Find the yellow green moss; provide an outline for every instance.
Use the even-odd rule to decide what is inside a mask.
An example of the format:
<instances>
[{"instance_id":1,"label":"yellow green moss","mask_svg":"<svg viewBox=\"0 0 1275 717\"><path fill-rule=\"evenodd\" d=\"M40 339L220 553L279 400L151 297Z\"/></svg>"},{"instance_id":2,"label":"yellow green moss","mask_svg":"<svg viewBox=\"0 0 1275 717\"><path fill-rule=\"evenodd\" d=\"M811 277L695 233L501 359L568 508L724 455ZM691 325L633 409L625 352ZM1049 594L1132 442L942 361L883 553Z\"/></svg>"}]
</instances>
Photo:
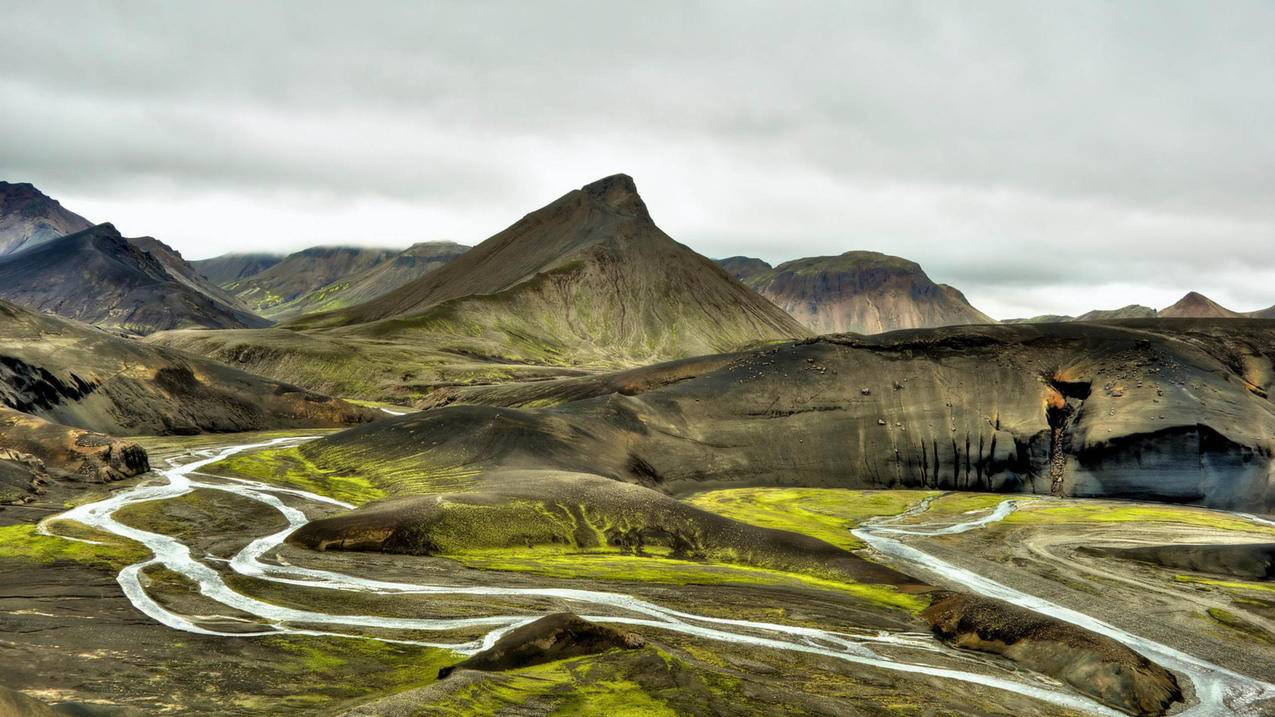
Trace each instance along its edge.
<instances>
[{"instance_id":1,"label":"yellow green moss","mask_svg":"<svg viewBox=\"0 0 1275 717\"><path fill-rule=\"evenodd\" d=\"M1275 535L1275 528L1260 526L1249 521L1222 513L1203 509L1179 506L1122 505L1099 501L1058 505L1051 505L1043 501L1039 501L1034 504L1027 504L1006 519L1006 523L1041 524L1068 523L1110 523L1143 522L1172 523L1213 528L1221 530Z\"/></svg>"},{"instance_id":2,"label":"yellow green moss","mask_svg":"<svg viewBox=\"0 0 1275 717\"><path fill-rule=\"evenodd\" d=\"M0 559L20 560L46 564L68 561L117 570L128 565L147 559L152 555L145 547L135 542L70 521L50 521L49 526L50 532L70 536L81 540L39 534L35 524L19 524L0 527ZM83 540L91 540L97 543L88 543Z\"/></svg>"},{"instance_id":3,"label":"yellow green moss","mask_svg":"<svg viewBox=\"0 0 1275 717\"><path fill-rule=\"evenodd\" d=\"M363 476L338 470L321 468L308 459L297 446L283 448L267 449L233 455L206 468L206 472L250 479L297 488L358 505L383 498L386 493Z\"/></svg>"}]
</instances>

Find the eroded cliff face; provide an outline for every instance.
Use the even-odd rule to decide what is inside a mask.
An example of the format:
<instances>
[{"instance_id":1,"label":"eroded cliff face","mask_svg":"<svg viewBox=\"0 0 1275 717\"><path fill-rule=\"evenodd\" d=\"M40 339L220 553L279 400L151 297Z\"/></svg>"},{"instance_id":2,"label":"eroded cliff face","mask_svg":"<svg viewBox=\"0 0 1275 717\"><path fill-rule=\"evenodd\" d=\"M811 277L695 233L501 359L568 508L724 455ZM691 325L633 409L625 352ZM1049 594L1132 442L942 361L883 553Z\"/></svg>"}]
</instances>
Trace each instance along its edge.
<instances>
[{"instance_id":1,"label":"eroded cliff face","mask_svg":"<svg viewBox=\"0 0 1275 717\"><path fill-rule=\"evenodd\" d=\"M627 371L622 381L607 376L451 394L451 401L497 404L502 408L459 406L425 412L328 439L333 442L356 441L429 464L445 454L452 465L546 467L592 472L678 494L719 486L758 485L933 488L1149 499L1260 511L1275 511L1271 461L1275 411L1268 396L1275 329L1268 321L1153 321L1100 325L1075 324L959 327L873 336L830 336L707 360L651 367L651 382ZM527 403L544 406L556 394L569 402L534 412L509 407ZM519 425L518 439L492 433L501 424ZM534 445L560 445L560 450L536 451Z\"/></svg>"}]
</instances>

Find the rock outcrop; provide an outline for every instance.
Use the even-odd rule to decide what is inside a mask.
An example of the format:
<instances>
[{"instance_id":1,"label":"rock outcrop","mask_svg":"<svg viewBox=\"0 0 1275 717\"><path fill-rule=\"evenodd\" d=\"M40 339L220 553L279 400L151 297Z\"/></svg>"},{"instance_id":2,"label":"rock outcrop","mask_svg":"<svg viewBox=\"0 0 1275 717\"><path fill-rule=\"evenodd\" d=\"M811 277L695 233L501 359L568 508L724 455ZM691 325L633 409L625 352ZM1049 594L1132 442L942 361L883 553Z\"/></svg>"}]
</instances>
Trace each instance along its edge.
<instances>
[{"instance_id":1,"label":"rock outcrop","mask_svg":"<svg viewBox=\"0 0 1275 717\"><path fill-rule=\"evenodd\" d=\"M1176 678L1172 673L1112 639L1048 616L993 599L964 593L940 592L934 594L931 606L922 612L937 637L952 646L1002 655L1028 668L1060 680L1102 703L1132 715L1161 715L1184 698Z\"/></svg>"},{"instance_id":2,"label":"rock outcrop","mask_svg":"<svg viewBox=\"0 0 1275 717\"><path fill-rule=\"evenodd\" d=\"M613 649L636 649L645 645L645 640L636 633L619 631L592 623L571 613L564 612L551 614L517 628L504 635L490 647L457 664L440 669L438 675L441 680L458 670L504 671L548 662L604 652Z\"/></svg>"}]
</instances>

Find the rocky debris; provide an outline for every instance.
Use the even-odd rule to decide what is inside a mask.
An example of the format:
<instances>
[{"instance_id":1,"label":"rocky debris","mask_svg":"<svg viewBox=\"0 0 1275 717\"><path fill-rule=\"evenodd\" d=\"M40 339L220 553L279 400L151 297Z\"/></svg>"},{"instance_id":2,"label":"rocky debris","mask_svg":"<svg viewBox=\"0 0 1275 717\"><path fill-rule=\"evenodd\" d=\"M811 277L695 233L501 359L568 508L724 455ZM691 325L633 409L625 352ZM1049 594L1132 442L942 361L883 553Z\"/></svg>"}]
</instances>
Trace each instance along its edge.
<instances>
[{"instance_id":1,"label":"rocky debris","mask_svg":"<svg viewBox=\"0 0 1275 717\"><path fill-rule=\"evenodd\" d=\"M604 652L613 649L636 649L645 645L645 639L636 633L619 631L587 621L571 613L563 612L548 615L513 630L503 636L490 647L457 664L439 669L439 679L447 677L457 670L504 671L559 660Z\"/></svg>"},{"instance_id":2,"label":"rocky debris","mask_svg":"<svg viewBox=\"0 0 1275 717\"><path fill-rule=\"evenodd\" d=\"M932 604L921 613L939 639L953 646L1002 655L1033 670L1060 680L1104 704L1132 715L1164 715L1174 703L1184 700L1175 675L1114 640L1063 621L997 600L970 594L941 591L933 594Z\"/></svg>"},{"instance_id":3,"label":"rocky debris","mask_svg":"<svg viewBox=\"0 0 1275 717\"><path fill-rule=\"evenodd\" d=\"M11 505L31 502L39 495L43 494L50 479L48 472L43 462L34 456L7 448L0 447L0 505Z\"/></svg>"},{"instance_id":4,"label":"rocky debris","mask_svg":"<svg viewBox=\"0 0 1275 717\"><path fill-rule=\"evenodd\" d=\"M150 469L147 453L137 444L90 431L64 426L0 406L0 502L15 503L27 502L41 494L52 479L63 479L81 483L104 483L138 475Z\"/></svg>"},{"instance_id":5,"label":"rocky debris","mask_svg":"<svg viewBox=\"0 0 1275 717\"><path fill-rule=\"evenodd\" d=\"M1177 570L1257 580L1275 580L1275 543L1244 543L1240 544L1210 544L1119 547L1081 546L1079 552L1091 555L1137 561Z\"/></svg>"}]
</instances>

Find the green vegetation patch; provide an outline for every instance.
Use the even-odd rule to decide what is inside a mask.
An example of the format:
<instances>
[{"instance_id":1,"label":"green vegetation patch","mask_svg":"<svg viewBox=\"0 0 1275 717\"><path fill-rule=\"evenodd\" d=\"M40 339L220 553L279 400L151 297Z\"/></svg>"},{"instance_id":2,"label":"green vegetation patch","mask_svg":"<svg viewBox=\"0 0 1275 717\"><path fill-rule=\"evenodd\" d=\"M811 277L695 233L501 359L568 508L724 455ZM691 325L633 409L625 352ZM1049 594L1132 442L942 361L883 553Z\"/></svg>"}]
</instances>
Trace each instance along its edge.
<instances>
[{"instance_id":1,"label":"green vegetation patch","mask_svg":"<svg viewBox=\"0 0 1275 717\"><path fill-rule=\"evenodd\" d=\"M813 488L744 488L712 491L694 496L687 501L702 509L751 525L800 533L819 539L847 550L861 549L865 546L849 532L869 518L899 514L926 497L938 495L935 491L822 489Z\"/></svg>"},{"instance_id":2,"label":"green vegetation patch","mask_svg":"<svg viewBox=\"0 0 1275 717\"><path fill-rule=\"evenodd\" d=\"M1174 575L1173 580L1179 583L1204 585L1224 589L1228 591L1237 590L1275 593L1275 584L1232 580L1223 580L1187 575Z\"/></svg>"},{"instance_id":3,"label":"green vegetation patch","mask_svg":"<svg viewBox=\"0 0 1275 717\"><path fill-rule=\"evenodd\" d=\"M304 490L358 505L384 498L386 494L366 476L347 471L321 468L304 455L298 446L282 448L266 449L233 455L206 468L206 472L250 479Z\"/></svg>"},{"instance_id":4,"label":"green vegetation patch","mask_svg":"<svg viewBox=\"0 0 1275 717\"><path fill-rule=\"evenodd\" d=\"M837 592L880 606L917 613L928 605L929 600L901 592L890 586L835 579L810 574L778 570L750 565L683 560L670 557L668 549L656 548L646 555L638 556L611 549L579 551L551 546L460 551L445 555L468 567L486 570L523 572L558 578L642 582L679 585L751 585L813 589Z\"/></svg>"},{"instance_id":5,"label":"green vegetation patch","mask_svg":"<svg viewBox=\"0 0 1275 717\"><path fill-rule=\"evenodd\" d=\"M279 659L271 666L284 676L277 687L237 699L238 706L263 713L284 714L292 710L326 707L330 709L340 704L351 704L413 688L425 686L434 681L439 669L463 658L448 650L385 642L367 638L294 635L261 638L265 644L280 651Z\"/></svg>"},{"instance_id":6,"label":"green vegetation patch","mask_svg":"<svg viewBox=\"0 0 1275 717\"><path fill-rule=\"evenodd\" d=\"M39 534L35 524L19 524L0 527L0 559L22 560L42 564L51 564L61 562L75 562L115 570L151 557L150 551L138 543L71 521L51 521L48 525L51 532L70 537L56 537Z\"/></svg>"},{"instance_id":7,"label":"green vegetation patch","mask_svg":"<svg viewBox=\"0 0 1275 717\"><path fill-rule=\"evenodd\" d=\"M1246 520L1210 510L1183 506L1119 505L1103 502L1070 503L1062 505L1051 505L1041 501L1034 505L1028 505L1010 515L1005 522L1028 524L1154 522L1173 523L1212 528L1221 530L1275 535L1275 528L1261 526Z\"/></svg>"}]
</instances>

